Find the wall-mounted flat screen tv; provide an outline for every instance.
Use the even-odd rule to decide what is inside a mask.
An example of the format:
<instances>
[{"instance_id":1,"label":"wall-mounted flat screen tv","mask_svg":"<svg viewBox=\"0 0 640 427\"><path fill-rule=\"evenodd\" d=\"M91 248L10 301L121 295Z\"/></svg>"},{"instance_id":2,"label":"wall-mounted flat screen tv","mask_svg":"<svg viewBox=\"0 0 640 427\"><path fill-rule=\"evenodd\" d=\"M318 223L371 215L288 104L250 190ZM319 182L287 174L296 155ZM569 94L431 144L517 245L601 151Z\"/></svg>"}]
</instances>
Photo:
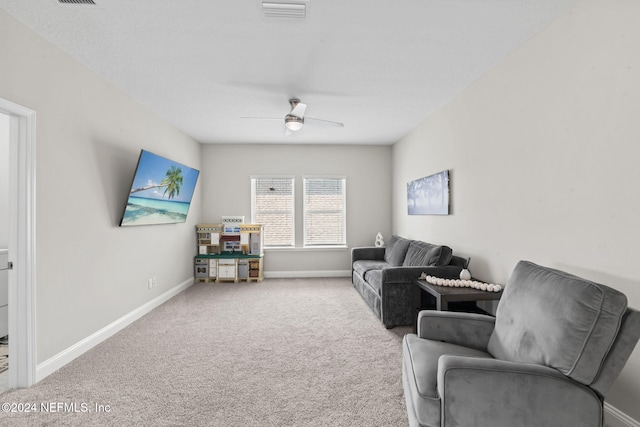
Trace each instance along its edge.
<instances>
[{"instance_id":1,"label":"wall-mounted flat screen tv","mask_svg":"<svg viewBox=\"0 0 640 427\"><path fill-rule=\"evenodd\" d=\"M197 170L142 149L141 151L126 206L119 226L133 226L158 224L185 223L199 174Z\"/></svg>"}]
</instances>

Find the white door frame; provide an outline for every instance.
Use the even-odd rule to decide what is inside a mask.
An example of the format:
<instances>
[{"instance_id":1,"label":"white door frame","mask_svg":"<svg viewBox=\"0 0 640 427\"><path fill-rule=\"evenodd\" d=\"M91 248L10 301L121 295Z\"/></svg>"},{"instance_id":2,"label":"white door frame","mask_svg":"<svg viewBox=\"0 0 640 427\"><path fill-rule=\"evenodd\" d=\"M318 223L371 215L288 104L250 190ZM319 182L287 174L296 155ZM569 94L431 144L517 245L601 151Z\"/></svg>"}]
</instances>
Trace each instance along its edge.
<instances>
[{"instance_id":1,"label":"white door frame","mask_svg":"<svg viewBox=\"0 0 640 427\"><path fill-rule=\"evenodd\" d=\"M13 269L9 271L8 289L9 315L9 388L25 388L34 384L36 363L35 328L35 319L36 231L36 170L35 163L36 113L30 109L0 98L0 111L10 116L9 167L9 262L13 262Z\"/></svg>"}]
</instances>

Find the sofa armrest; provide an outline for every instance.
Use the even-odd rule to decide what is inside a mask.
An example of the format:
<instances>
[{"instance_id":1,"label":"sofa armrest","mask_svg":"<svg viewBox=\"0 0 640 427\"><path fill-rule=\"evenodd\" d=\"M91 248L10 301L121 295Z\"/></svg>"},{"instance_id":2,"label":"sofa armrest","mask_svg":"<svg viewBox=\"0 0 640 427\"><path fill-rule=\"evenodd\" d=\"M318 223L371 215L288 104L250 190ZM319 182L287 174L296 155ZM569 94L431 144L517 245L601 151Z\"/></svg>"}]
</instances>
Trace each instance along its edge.
<instances>
[{"instance_id":1,"label":"sofa armrest","mask_svg":"<svg viewBox=\"0 0 640 427\"><path fill-rule=\"evenodd\" d=\"M352 263L359 260L374 260L383 261L385 253L385 247L376 247L373 246L369 247L356 247L352 248L351 253L351 261Z\"/></svg>"},{"instance_id":2,"label":"sofa armrest","mask_svg":"<svg viewBox=\"0 0 640 427\"><path fill-rule=\"evenodd\" d=\"M381 270L380 274L381 320L386 327L391 327L397 325L410 325L415 321L416 293L418 288L414 283L417 278L425 271L433 271L433 274L443 274L443 277L459 277L460 268L448 266L441 267L388 267Z\"/></svg>"},{"instance_id":3,"label":"sofa armrest","mask_svg":"<svg viewBox=\"0 0 640 427\"><path fill-rule=\"evenodd\" d=\"M420 277L423 272L429 275L451 279L458 278L462 267L453 266L447 265L449 266L430 266L392 267L383 269L382 274L382 282L384 287L384 283L412 283Z\"/></svg>"},{"instance_id":4,"label":"sofa armrest","mask_svg":"<svg viewBox=\"0 0 640 427\"><path fill-rule=\"evenodd\" d=\"M455 255L452 255L452 257L449 263L449 265L457 266L463 268L468 265L468 259L463 258Z\"/></svg>"},{"instance_id":5,"label":"sofa armrest","mask_svg":"<svg viewBox=\"0 0 640 427\"><path fill-rule=\"evenodd\" d=\"M486 352L489 340L494 328L495 320L493 316L471 313L443 311L423 310L418 314L417 325L417 335L421 338L438 341L442 341L481 350Z\"/></svg>"},{"instance_id":6,"label":"sofa armrest","mask_svg":"<svg viewBox=\"0 0 640 427\"><path fill-rule=\"evenodd\" d=\"M533 425L548 426L552 425L565 426L601 426L603 419L602 403L597 394L589 388L572 380L554 369L540 365L520 363L494 359L449 355L440 356L438 363L437 384L438 393L442 401L441 421L443 426L453 422L457 425L492 426L528 426Z\"/></svg>"}]
</instances>

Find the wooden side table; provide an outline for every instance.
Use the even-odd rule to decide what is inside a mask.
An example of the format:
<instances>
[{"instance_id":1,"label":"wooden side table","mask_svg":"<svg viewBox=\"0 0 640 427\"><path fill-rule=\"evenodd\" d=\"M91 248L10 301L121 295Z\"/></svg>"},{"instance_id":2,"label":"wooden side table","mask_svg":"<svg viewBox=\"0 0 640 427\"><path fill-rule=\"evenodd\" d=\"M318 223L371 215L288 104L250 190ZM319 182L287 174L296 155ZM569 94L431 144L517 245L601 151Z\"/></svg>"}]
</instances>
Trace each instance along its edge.
<instances>
[{"instance_id":1,"label":"wooden side table","mask_svg":"<svg viewBox=\"0 0 640 427\"><path fill-rule=\"evenodd\" d=\"M420 308L421 304L420 292L424 291L436 298L436 310L440 311L444 311L448 310L450 302L472 301L489 300L498 300L501 298L503 291L493 292L478 290L473 288L441 286L431 284L423 280L419 279L415 282L418 288L417 307Z\"/></svg>"}]
</instances>

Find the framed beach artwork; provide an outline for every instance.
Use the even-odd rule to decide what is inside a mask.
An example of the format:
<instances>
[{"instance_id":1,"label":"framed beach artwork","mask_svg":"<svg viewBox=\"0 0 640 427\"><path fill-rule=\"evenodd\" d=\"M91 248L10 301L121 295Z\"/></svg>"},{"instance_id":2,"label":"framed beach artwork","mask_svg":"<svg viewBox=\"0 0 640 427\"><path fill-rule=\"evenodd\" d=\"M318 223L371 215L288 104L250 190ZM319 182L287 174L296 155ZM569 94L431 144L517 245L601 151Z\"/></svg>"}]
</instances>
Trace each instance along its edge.
<instances>
[{"instance_id":1,"label":"framed beach artwork","mask_svg":"<svg viewBox=\"0 0 640 427\"><path fill-rule=\"evenodd\" d=\"M140 154L127 202L121 221L119 226L133 226L159 224L182 223L186 221L187 216L199 174L198 170L192 168L142 149Z\"/></svg>"},{"instance_id":2,"label":"framed beach artwork","mask_svg":"<svg viewBox=\"0 0 640 427\"><path fill-rule=\"evenodd\" d=\"M409 215L448 215L450 211L449 171L445 170L435 174L409 182L407 184L407 206Z\"/></svg>"}]
</instances>

